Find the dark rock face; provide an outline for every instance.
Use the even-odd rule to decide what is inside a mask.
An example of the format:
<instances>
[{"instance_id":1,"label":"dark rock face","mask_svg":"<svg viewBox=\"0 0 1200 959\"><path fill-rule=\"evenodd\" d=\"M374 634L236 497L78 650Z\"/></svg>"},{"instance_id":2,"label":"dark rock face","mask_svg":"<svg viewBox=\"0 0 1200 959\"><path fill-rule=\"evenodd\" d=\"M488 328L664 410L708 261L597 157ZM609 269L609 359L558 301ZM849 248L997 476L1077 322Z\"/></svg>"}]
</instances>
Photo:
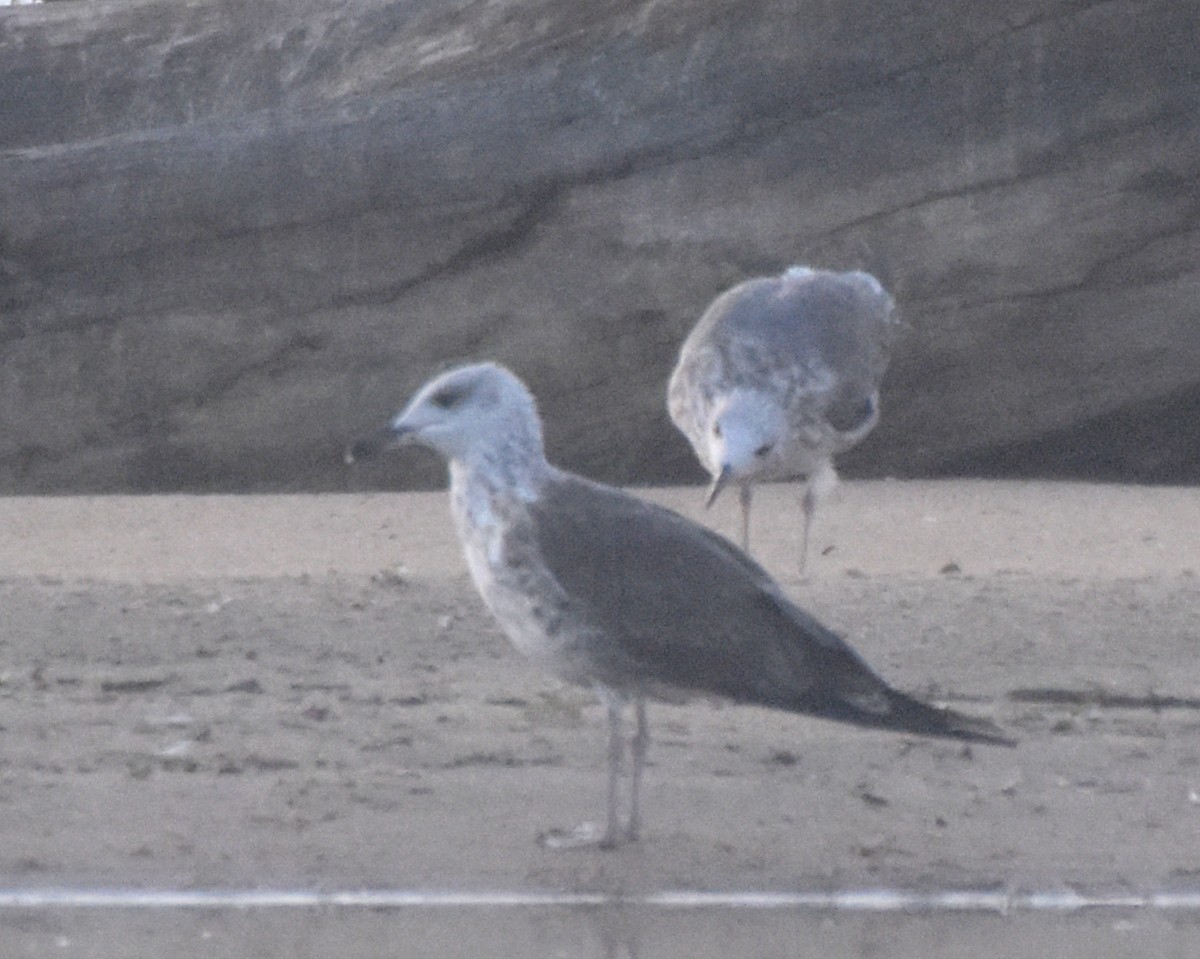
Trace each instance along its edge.
<instances>
[{"instance_id":1,"label":"dark rock face","mask_svg":"<svg viewBox=\"0 0 1200 959\"><path fill-rule=\"evenodd\" d=\"M703 473L665 416L665 385L679 344L712 296L741 279L797 263L873 269L893 289L910 328L888 374L880 428L842 462L846 475L1039 475L1182 482L1200 481L1200 17L1193 4L1049 2L796 4L766 0L441 0L290 2L135 0L0 8L0 492L317 489L441 483L441 464L418 455L346 471L343 445L393 412L433 370L464 359L497 358L525 376L541 400L553 460L617 483L700 479Z\"/></svg>"}]
</instances>

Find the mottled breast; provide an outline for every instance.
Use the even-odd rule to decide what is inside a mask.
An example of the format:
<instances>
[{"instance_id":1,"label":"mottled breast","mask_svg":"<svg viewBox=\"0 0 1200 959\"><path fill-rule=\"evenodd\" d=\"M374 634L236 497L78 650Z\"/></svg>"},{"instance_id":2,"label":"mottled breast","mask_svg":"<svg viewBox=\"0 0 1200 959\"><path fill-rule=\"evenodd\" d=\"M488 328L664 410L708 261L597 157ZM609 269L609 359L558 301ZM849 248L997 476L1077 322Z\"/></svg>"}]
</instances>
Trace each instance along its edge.
<instances>
[{"instance_id":1,"label":"mottled breast","mask_svg":"<svg viewBox=\"0 0 1200 959\"><path fill-rule=\"evenodd\" d=\"M570 616L569 601L538 555L531 518L524 497L511 491L452 488L452 509L472 577L484 601L514 646L538 665L564 679L587 685L594 679L580 643L579 626Z\"/></svg>"}]
</instances>

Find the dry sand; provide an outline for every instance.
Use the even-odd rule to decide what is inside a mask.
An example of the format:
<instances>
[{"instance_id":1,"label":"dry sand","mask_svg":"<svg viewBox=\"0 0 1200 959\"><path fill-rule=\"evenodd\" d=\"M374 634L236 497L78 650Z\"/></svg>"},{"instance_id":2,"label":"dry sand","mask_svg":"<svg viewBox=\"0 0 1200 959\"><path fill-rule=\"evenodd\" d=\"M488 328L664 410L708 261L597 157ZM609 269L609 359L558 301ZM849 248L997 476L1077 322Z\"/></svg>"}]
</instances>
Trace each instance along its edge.
<instances>
[{"instance_id":1,"label":"dry sand","mask_svg":"<svg viewBox=\"0 0 1200 959\"><path fill-rule=\"evenodd\" d=\"M861 730L762 710L702 703L654 707L644 842L615 852L548 852L535 842L540 831L598 817L603 807L603 720L590 695L532 671L499 633L468 583L442 494L249 497L28 498L0 499L0 885L45 886L400 888L599 890L632 894L666 888L779 890L873 886L1134 889L1200 887L1200 491L1058 484L846 482L818 516L809 575L797 576L799 505L793 488L764 488L755 505L754 551L801 604L840 631L891 682L914 693L994 718L1021 739L1018 749L975 747ZM735 497L703 516L698 489L641 491L725 531L736 529Z\"/></svg>"}]
</instances>

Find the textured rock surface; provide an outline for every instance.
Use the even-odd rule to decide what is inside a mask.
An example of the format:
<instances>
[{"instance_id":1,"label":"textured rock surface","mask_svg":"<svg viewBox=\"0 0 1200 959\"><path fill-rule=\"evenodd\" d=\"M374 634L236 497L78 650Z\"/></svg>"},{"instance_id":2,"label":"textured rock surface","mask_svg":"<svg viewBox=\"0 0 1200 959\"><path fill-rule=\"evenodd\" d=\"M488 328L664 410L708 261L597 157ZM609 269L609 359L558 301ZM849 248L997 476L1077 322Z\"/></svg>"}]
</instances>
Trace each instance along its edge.
<instances>
[{"instance_id":1,"label":"textured rock surface","mask_svg":"<svg viewBox=\"0 0 1200 959\"><path fill-rule=\"evenodd\" d=\"M440 481L441 465L419 458L345 471L339 456L345 440L389 414L437 365L492 356L516 367L542 397L553 458L597 477L629 483L702 476L664 412L664 387L678 344L713 294L748 275L798 262L874 268L893 286L910 327L888 378L880 429L846 460L846 473L1074 475L1192 482L1200 480L1200 59L1195 5L1160 2L876 3L860 0L804 5L766 0L494 0L271 2L131 0L5 8L0 15L0 491L321 488Z\"/></svg>"}]
</instances>

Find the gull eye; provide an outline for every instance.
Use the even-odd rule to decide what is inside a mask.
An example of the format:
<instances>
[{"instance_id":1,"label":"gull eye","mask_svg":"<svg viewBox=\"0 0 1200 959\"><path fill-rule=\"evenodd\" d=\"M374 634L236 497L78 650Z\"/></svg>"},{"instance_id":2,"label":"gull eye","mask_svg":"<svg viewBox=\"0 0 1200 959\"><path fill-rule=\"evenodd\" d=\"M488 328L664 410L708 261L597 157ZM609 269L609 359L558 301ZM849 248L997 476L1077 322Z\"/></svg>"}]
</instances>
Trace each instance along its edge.
<instances>
[{"instance_id":1,"label":"gull eye","mask_svg":"<svg viewBox=\"0 0 1200 959\"><path fill-rule=\"evenodd\" d=\"M440 409L446 410L450 409L461 401L465 394L462 390L450 387L446 387L431 396L429 402Z\"/></svg>"},{"instance_id":2,"label":"gull eye","mask_svg":"<svg viewBox=\"0 0 1200 959\"><path fill-rule=\"evenodd\" d=\"M722 435L722 430L719 421L714 423L712 429L713 435L719 439Z\"/></svg>"},{"instance_id":3,"label":"gull eye","mask_svg":"<svg viewBox=\"0 0 1200 959\"><path fill-rule=\"evenodd\" d=\"M754 451L755 456L760 458L765 456L770 453L773 448L773 444L764 444Z\"/></svg>"}]
</instances>

